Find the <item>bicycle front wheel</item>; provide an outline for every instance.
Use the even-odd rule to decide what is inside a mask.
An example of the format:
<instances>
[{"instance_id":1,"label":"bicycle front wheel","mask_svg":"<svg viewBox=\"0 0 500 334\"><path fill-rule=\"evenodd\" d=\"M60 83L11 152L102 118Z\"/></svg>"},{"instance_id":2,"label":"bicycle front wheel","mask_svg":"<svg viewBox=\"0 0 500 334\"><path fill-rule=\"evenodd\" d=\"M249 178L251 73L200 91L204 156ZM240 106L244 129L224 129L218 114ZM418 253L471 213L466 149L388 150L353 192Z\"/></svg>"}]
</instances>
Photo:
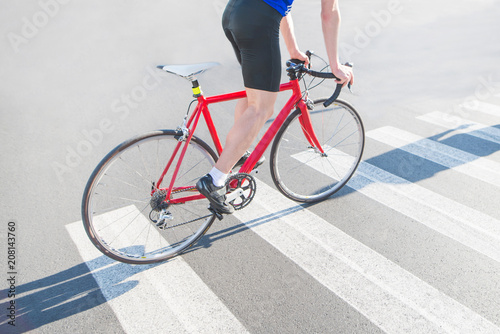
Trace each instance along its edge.
<instances>
[{"instance_id":1,"label":"bicycle front wheel","mask_svg":"<svg viewBox=\"0 0 500 334\"><path fill-rule=\"evenodd\" d=\"M331 105L325 108L322 103L327 99L314 100L314 109L309 112L313 128L324 152L322 153L311 145L306 137L305 130L300 121L301 113L299 109L289 116L277 134L271 150L271 172L272 178L278 190L291 199L301 202L314 202L322 200L332 195L344 186L354 173L361 159L364 146L364 128L360 117L354 108L345 101L337 100Z\"/></svg>"},{"instance_id":2,"label":"bicycle front wheel","mask_svg":"<svg viewBox=\"0 0 500 334\"><path fill-rule=\"evenodd\" d=\"M108 154L95 169L88 182L84 193L82 205L82 216L86 232L96 247L107 256L122 262L134 264L145 264L163 261L179 254L195 243L208 229L216 217L208 209L209 202L204 198L170 205L164 201L178 158L174 160L161 185L157 183L179 142L180 133L172 130L162 130L149 133L132 139L121 144ZM173 199L198 194L194 188L196 181L211 169L218 157L205 142L193 136L187 149L174 185L176 192L171 195ZM186 142L182 142L177 154L177 158Z\"/></svg>"}]
</instances>

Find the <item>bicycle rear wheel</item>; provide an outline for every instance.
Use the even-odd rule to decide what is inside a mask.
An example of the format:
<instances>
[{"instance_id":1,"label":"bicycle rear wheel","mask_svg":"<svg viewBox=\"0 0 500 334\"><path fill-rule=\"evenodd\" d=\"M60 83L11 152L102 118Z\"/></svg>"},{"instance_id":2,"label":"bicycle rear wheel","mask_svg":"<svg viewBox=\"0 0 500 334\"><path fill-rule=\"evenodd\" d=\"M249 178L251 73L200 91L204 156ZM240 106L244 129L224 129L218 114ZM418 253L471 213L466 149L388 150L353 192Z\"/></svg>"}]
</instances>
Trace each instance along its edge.
<instances>
[{"instance_id":1,"label":"bicycle rear wheel","mask_svg":"<svg viewBox=\"0 0 500 334\"><path fill-rule=\"evenodd\" d=\"M332 195L344 186L354 173L361 159L364 146L364 129L361 119L355 109L345 101L337 100L331 105L325 108L322 104L326 99L314 100L314 109L309 112L313 128L325 154L312 147L304 134L304 130L299 120L301 113L299 109L293 112L285 122L277 134L271 150L271 172L272 178L278 190L291 199L301 202L314 202L322 200Z\"/></svg>"},{"instance_id":2,"label":"bicycle rear wheel","mask_svg":"<svg viewBox=\"0 0 500 334\"><path fill-rule=\"evenodd\" d=\"M216 216L207 209L209 202L204 198L183 203L167 205L164 201L178 157L185 143L182 144L162 184L156 184L179 142L178 137L182 134L172 130L161 130L149 133L124 142L109 153L98 165L91 176L84 192L82 207L82 216L86 232L96 247L107 256L122 262L134 264L145 264L163 261L179 254L195 243L208 230ZM193 187L199 178L209 171L215 163L217 156L205 142L193 136L182 162L174 187L185 187L183 190L172 194L171 199L200 194Z\"/></svg>"}]
</instances>

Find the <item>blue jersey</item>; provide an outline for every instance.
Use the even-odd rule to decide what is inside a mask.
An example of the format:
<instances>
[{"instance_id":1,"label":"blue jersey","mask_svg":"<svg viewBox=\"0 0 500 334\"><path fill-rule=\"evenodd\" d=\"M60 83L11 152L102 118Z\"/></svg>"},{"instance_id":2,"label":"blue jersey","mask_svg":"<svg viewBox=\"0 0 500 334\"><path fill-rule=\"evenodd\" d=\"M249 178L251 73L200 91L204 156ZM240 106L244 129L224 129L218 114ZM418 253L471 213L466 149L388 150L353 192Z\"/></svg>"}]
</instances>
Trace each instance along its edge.
<instances>
[{"instance_id":1,"label":"blue jersey","mask_svg":"<svg viewBox=\"0 0 500 334\"><path fill-rule=\"evenodd\" d=\"M278 11L282 16L286 16L291 9L292 5L292 4L294 0L262 0Z\"/></svg>"}]
</instances>

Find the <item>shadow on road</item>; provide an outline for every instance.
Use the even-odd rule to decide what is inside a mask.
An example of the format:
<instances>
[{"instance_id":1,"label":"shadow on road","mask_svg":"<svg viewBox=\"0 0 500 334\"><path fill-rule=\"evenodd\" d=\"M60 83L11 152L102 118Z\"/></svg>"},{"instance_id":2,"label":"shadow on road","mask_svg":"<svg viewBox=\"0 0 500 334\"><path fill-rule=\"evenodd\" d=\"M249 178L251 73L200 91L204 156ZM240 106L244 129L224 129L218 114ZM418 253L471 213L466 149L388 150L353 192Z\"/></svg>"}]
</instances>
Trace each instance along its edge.
<instances>
[{"instance_id":1,"label":"shadow on road","mask_svg":"<svg viewBox=\"0 0 500 334\"><path fill-rule=\"evenodd\" d=\"M446 156L448 167L408 152L420 144L418 141L405 146L391 150L385 153L363 161L365 163L376 167L395 176L386 180L380 181L376 181L380 183L393 184L403 182L405 183L410 182L414 183L434 177L438 173L445 171L451 168L457 167L500 151L500 124L483 129L464 133L453 134L464 128L459 128L445 131L436 135L426 138L422 141L439 143L464 152L460 157ZM349 188L349 181L346 186L337 193L332 196L330 200L355 192L356 190ZM421 151L424 145L420 146Z\"/></svg>"},{"instance_id":2,"label":"shadow on road","mask_svg":"<svg viewBox=\"0 0 500 334\"><path fill-rule=\"evenodd\" d=\"M87 263L82 263L59 273L28 283L16 286L16 327L6 325L8 318L2 319L1 326L6 329L7 334L11 329L13 333L23 333L96 307L131 290L140 283L135 280L125 280L138 273L150 269L156 265L134 266L117 262L103 255ZM100 273L110 279L100 288L93 278L89 268ZM0 304L0 308L4 310L8 307L9 300ZM7 296L7 290L1 290L0 296ZM102 295L105 290L106 296Z\"/></svg>"}]
</instances>

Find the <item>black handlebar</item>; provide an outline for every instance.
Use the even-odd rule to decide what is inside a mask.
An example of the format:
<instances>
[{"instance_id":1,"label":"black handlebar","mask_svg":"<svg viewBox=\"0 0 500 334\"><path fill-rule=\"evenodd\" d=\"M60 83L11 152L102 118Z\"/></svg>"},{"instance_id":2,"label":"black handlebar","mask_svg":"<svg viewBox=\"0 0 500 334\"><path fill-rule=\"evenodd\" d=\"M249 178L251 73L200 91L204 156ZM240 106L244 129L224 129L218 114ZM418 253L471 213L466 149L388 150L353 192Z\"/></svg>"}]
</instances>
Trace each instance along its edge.
<instances>
[{"instance_id":1,"label":"black handlebar","mask_svg":"<svg viewBox=\"0 0 500 334\"><path fill-rule=\"evenodd\" d=\"M291 70L295 73L306 73L312 76L325 79L338 79L333 73L325 72L320 72L312 70L304 66L304 62L300 60L296 59L292 59L286 62L287 70L290 74ZM337 99L340 94L341 90L343 86L342 84L338 83L334 92L331 97L326 100L323 104L326 108L330 105ZM310 58L312 52L307 51L306 54ZM344 65L352 67L352 64L347 63ZM349 87L350 89L350 82Z\"/></svg>"},{"instance_id":2,"label":"black handlebar","mask_svg":"<svg viewBox=\"0 0 500 334\"><path fill-rule=\"evenodd\" d=\"M327 72L319 72L312 70L307 69L305 72L315 77L327 79L338 79L333 73Z\"/></svg>"}]
</instances>

